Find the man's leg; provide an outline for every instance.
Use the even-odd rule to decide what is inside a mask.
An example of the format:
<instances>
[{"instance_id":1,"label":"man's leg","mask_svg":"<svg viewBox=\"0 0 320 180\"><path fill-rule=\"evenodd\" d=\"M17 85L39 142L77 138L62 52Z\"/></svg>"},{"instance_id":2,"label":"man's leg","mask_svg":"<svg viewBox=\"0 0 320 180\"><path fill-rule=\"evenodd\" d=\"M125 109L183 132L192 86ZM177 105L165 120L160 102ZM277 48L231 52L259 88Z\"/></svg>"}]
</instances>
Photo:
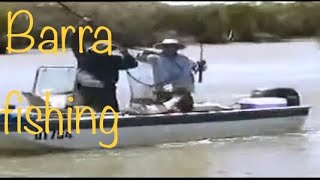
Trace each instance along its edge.
<instances>
[{"instance_id":1,"label":"man's leg","mask_svg":"<svg viewBox=\"0 0 320 180\"><path fill-rule=\"evenodd\" d=\"M113 111L120 112L116 94L116 88L114 87L111 88L105 88L103 91L104 95L105 93L104 100L106 101L106 105L109 106L110 106L115 110Z\"/></svg>"},{"instance_id":2,"label":"man's leg","mask_svg":"<svg viewBox=\"0 0 320 180\"><path fill-rule=\"evenodd\" d=\"M114 89L106 88L95 88L94 93L91 94L92 106L95 110L95 111L100 112L107 106L111 106L116 112L120 112L119 111L118 103L116 97L116 93Z\"/></svg>"}]
</instances>

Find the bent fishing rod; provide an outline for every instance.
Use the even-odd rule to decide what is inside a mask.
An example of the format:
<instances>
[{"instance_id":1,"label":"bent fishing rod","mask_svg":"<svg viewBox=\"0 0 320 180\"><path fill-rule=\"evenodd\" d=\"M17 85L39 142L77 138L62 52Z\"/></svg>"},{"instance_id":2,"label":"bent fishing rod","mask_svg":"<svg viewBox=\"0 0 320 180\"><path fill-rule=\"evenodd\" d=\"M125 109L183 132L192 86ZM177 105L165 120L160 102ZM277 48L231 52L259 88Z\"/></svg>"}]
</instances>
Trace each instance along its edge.
<instances>
[{"instance_id":1,"label":"bent fishing rod","mask_svg":"<svg viewBox=\"0 0 320 180\"><path fill-rule=\"evenodd\" d=\"M167 80L154 84L148 84L141 81L136 78L126 69L127 74L134 80L137 82L146 86L153 87L166 84L171 81L178 78L179 77L176 77L172 79ZM85 16L83 16L72 10L66 5L65 4L61 2L56 2L60 5L68 12L69 12L78 18L82 20L90 20L93 24L93 20L92 19ZM202 43L200 43L201 50L200 55L200 63L198 64L199 78L199 83L203 82L202 81L202 75L203 67L202 67L204 63L202 62L204 61L203 56L203 52ZM130 49L141 51L143 51L144 50L136 47L130 47ZM124 49L120 44L116 43L121 49ZM182 70L182 68L177 64L179 69Z\"/></svg>"},{"instance_id":2,"label":"bent fishing rod","mask_svg":"<svg viewBox=\"0 0 320 180\"><path fill-rule=\"evenodd\" d=\"M81 19L85 19L89 17L87 17L83 16L72 10L66 5L65 4L61 2L56 2L61 6L65 9L65 10L69 12L75 16Z\"/></svg>"}]
</instances>

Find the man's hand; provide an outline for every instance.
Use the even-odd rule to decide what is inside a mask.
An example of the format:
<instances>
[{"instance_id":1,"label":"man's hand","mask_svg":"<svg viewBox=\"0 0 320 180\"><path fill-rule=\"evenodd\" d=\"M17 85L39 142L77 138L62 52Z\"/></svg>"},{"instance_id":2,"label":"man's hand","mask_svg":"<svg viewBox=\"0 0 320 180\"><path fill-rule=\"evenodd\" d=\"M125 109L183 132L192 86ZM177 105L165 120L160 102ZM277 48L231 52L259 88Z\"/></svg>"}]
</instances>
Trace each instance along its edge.
<instances>
[{"instance_id":1,"label":"man's hand","mask_svg":"<svg viewBox=\"0 0 320 180\"><path fill-rule=\"evenodd\" d=\"M204 71L207 69L206 61L204 60L200 61L197 61L197 65L198 66L194 67L194 70L195 72Z\"/></svg>"},{"instance_id":2,"label":"man's hand","mask_svg":"<svg viewBox=\"0 0 320 180\"><path fill-rule=\"evenodd\" d=\"M200 61L197 62L199 67L202 67L206 65L206 61L204 60Z\"/></svg>"}]
</instances>

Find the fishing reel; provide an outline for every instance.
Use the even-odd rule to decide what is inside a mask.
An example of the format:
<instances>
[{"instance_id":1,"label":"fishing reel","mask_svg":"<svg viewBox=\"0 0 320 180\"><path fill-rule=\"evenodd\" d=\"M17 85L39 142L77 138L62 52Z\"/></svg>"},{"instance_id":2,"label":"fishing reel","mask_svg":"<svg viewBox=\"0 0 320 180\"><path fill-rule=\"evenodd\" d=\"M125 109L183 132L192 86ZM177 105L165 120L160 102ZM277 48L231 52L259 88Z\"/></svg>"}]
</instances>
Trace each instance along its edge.
<instances>
[{"instance_id":1,"label":"fishing reel","mask_svg":"<svg viewBox=\"0 0 320 180\"><path fill-rule=\"evenodd\" d=\"M197 67L194 68L195 72L204 71L206 70L206 61L204 60L199 61L195 62L197 63Z\"/></svg>"}]
</instances>

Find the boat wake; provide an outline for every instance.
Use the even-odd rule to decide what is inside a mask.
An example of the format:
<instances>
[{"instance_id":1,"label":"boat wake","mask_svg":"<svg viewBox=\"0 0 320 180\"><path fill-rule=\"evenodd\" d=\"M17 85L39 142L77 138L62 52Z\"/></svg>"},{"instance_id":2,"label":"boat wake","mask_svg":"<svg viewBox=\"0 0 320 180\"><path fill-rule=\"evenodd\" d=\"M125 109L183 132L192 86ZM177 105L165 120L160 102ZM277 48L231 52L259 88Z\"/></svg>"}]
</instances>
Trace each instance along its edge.
<instances>
[{"instance_id":1,"label":"boat wake","mask_svg":"<svg viewBox=\"0 0 320 180\"><path fill-rule=\"evenodd\" d=\"M309 129L296 133L288 133L270 136L261 136L239 137L235 137L216 139L205 139L197 141L191 141L180 143L171 143L159 144L154 146L136 147L130 147L107 150L106 149L84 150L49 149L40 149L37 151L32 150L28 151L29 150L22 151L2 150L0 153L0 157L4 157L13 156L18 157L35 156L53 154L63 154L70 153L70 155L79 154L77 153L94 154L98 151L98 154L104 153L103 154L107 153L111 156L118 157L122 155L122 152L126 152L130 151L131 155L137 154L133 152L139 153L141 150L158 148L163 149L167 149L182 148L200 146L206 146L208 145L216 148L236 143L255 142L259 142L271 140L275 140L283 138L293 138L297 137L298 138L319 139L320 135L320 129Z\"/></svg>"},{"instance_id":2,"label":"boat wake","mask_svg":"<svg viewBox=\"0 0 320 180\"><path fill-rule=\"evenodd\" d=\"M212 145L214 147L218 147L234 143L248 142L252 142L272 140L276 140L282 138L290 138L294 137L309 138L319 138L320 136L320 129L308 129L297 133L286 133L277 135L267 136L259 136L239 137L235 137L216 139L208 139L196 141L191 141L183 143L170 143L158 145L155 147L164 148L170 148L168 149L175 148L182 148L190 146L208 145Z\"/></svg>"}]
</instances>

